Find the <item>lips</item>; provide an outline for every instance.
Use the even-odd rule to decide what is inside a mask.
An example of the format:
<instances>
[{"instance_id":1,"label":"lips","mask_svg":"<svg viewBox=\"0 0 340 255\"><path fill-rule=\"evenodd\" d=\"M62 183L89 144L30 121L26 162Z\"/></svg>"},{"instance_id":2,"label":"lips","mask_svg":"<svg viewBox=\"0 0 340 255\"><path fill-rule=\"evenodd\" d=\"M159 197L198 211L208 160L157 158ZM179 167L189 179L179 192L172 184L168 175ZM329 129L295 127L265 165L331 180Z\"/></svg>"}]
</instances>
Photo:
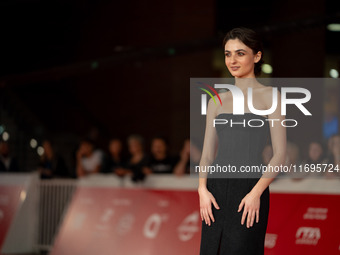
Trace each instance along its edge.
<instances>
[{"instance_id":1,"label":"lips","mask_svg":"<svg viewBox=\"0 0 340 255\"><path fill-rule=\"evenodd\" d=\"M233 71L237 71L240 67L231 67L232 72Z\"/></svg>"}]
</instances>

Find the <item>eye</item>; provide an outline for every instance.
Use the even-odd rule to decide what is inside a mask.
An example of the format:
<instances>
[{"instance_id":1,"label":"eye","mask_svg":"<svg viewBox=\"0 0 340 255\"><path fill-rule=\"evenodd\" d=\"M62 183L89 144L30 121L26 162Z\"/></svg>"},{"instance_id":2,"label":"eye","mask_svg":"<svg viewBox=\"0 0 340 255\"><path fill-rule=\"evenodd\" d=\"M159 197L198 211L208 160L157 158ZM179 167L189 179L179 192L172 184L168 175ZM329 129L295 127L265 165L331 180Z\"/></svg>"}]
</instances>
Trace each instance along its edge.
<instances>
[{"instance_id":1,"label":"eye","mask_svg":"<svg viewBox=\"0 0 340 255\"><path fill-rule=\"evenodd\" d=\"M242 52L239 52L238 55L241 56L246 55Z\"/></svg>"},{"instance_id":2,"label":"eye","mask_svg":"<svg viewBox=\"0 0 340 255\"><path fill-rule=\"evenodd\" d=\"M230 53L225 53L225 56L229 57L230 55Z\"/></svg>"}]
</instances>

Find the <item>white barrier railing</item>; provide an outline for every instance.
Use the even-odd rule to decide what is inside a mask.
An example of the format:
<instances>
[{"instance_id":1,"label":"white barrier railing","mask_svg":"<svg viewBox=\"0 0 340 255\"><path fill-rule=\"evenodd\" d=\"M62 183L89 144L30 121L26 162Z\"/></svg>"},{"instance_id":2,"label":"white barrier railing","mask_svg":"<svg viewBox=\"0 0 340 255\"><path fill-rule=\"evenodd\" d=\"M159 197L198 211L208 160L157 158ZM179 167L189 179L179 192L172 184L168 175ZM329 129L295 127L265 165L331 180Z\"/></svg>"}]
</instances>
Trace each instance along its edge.
<instances>
[{"instance_id":1,"label":"white barrier railing","mask_svg":"<svg viewBox=\"0 0 340 255\"><path fill-rule=\"evenodd\" d=\"M39 227L38 244L38 248L44 250L49 250L54 240L55 235L57 232L64 215L66 211L73 194L76 188L77 182L76 180L60 179L55 180L41 180L39 184L40 197L39 200Z\"/></svg>"}]
</instances>

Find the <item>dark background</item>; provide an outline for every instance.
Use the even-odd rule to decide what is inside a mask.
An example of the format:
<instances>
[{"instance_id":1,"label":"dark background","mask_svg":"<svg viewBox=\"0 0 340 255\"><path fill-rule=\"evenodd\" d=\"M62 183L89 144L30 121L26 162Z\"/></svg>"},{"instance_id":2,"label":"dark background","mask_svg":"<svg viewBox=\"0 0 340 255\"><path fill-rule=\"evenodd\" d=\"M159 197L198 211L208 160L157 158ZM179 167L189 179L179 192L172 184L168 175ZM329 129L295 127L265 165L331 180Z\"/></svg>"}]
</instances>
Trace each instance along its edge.
<instances>
[{"instance_id":1,"label":"dark background","mask_svg":"<svg viewBox=\"0 0 340 255\"><path fill-rule=\"evenodd\" d=\"M128 135L135 133L143 135L148 142L156 133L169 137L171 152L179 152L185 138L189 138L189 77L220 77L226 74L213 64L223 57L222 38L227 31L238 26L250 27L260 33L263 38L268 61L273 67L272 77L327 77L327 58L337 58L340 54L340 32L329 32L325 26L330 23L340 23L340 3L329 1L282 1L206 1L198 0L181 1L177 0L167 1L148 0L144 1L41 1L37 0L19 1L0 1L0 25L1 33L0 52L1 120L11 131L11 141L13 149L27 166L31 166L31 156L27 155L29 140L34 137L39 142L46 137L52 138L65 153L72 153L79 139L95 132L99 134L97 141L100 147L105 148L110 137L119 137L125 140ZM314 85L309 89L315 97L310 109L314 114L313 120L306 118L292 134L288 133L290 139L298 139L302 134L321 139L323 115L323 87ZM301 144L308 142L302 139ZM339 68L339 60L335 68Z\"/></svg>"}]
</instances>

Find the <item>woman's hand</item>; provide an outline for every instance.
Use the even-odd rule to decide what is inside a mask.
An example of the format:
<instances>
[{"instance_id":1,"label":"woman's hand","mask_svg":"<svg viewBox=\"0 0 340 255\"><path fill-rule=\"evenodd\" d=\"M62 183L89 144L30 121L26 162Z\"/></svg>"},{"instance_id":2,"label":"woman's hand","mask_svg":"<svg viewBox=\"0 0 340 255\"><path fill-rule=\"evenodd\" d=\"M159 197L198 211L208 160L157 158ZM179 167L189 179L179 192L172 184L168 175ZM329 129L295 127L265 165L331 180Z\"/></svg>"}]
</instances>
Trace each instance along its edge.
<instances>
[{"instance_id":1,"label":"woman's hand","mask_svg":"<svg viewBox=\"0 0 340 255\"><path fill-rule=\"evenodd\" d=\"M243 209L241 208L244 207L241 223L243 225L245 221L245 220L247 216L247 228L252 227L254 222L255 216L256 218L256 223L260 222L259 221L260 198L260 197L261 196L256 193L251 191L242 199L238 209L238 213L239 212Z\"/></svg>"},{"instance_id":2,"label":"woman's hand","mask_svg":"<svg viewBox=\"0 0 340 255\"><path fill-rule=\"evenodd\" d=\"M209 225L210 226L211 224L210 217L212 221L215 222L215 220L212 211L211 202L215 207L216 209L220 209L214 197L211 192L210 193L206 187L201 188L201 186L198 190L200 201L200 212L202 221L205 220L205 223Z\"/></svg>"}]
</instances>

